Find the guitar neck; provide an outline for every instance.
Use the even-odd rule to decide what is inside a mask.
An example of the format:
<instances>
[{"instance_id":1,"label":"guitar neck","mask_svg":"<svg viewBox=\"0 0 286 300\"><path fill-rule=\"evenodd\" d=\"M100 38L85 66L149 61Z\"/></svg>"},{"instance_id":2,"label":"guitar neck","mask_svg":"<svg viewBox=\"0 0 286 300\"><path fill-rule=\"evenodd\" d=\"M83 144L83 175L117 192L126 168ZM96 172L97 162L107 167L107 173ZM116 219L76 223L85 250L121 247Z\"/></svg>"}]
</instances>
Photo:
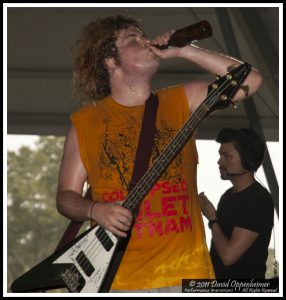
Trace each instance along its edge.
<instances>
[{"instance_id":1,"label":"guitar neck","mask_svg":"<svg viewBox=\"0 0 286 300\"><path fill-rule=\"evenodd\" d=\"M156 182L164 172L172 161L180 151L192 135L194 131L198 126L202 119L207 116L209 112L207 107L203 102L198 108L191 116L171 141L149 169L142 177L137 184L128 195L122 206L130 210L133 214L137 215L139 208L140 204L148 193L152 188Z\"/></svg>"},{"instance_id":2,"label":"guitar neck","mask_svg":"<svg viewBox=\"0 0 286 300\"><path fill-rule=\"evenodd\" d=\"M168 166L192 135L194 131L202 120L204 118L212 111L227 107L250 72L251 66L247 63L245 63L232 70L224 76L219 78L208 87L208 95L179 131L173 138L162 153L158 157L155 162L142 177L135 187L131 190L123 204L123 206L131 211L134 215L138 214L140 204L144 198L167 168Z\"/></svg>"}]
</instances>

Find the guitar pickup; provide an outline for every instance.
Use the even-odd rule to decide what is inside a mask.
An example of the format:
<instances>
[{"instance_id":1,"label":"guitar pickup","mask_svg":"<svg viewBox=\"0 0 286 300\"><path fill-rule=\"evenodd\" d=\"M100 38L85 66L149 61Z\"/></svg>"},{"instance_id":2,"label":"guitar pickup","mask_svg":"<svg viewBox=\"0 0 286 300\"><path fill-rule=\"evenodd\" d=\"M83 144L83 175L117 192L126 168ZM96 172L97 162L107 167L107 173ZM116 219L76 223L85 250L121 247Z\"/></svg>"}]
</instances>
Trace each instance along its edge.
<instances>
[{"instance_id":1,"label":"guitar pickup","mask_svg":"<svg viewBox=\"0 0 286 300\"><path fill-rule=\"evenodd\" d=\"M77 255L76 260L81 268L88 277L92 276L91 275L95 270L93 266L90 262L86 255L85 255L83 251L82 251Z\"/></svg>"},{"instance_id":2,"label":"guitar pickup","mask_svg":"<svg viewBox=\"0 0 286 300\"><path fill-rule=\"evenodd\" d=\"M106 251L108 251L112 248L114 244L113 242L108 235L105 230L101 227L94 233Z\"/></svg>"}]
</instances>

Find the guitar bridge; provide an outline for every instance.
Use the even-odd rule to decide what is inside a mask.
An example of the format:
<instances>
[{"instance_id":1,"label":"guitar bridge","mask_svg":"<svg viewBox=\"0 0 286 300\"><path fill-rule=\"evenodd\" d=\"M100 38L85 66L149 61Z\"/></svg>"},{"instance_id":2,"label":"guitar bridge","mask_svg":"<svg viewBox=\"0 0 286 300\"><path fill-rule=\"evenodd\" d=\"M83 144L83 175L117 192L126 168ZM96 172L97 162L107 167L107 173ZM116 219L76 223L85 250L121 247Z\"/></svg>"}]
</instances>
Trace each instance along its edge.
<instances>
[{"instance_id":1,"label":"guitar bridge","mask_svg":"<svg viewBox=\"0 0 286 300\"><path fill-rule=\"evenodd\" d=\"M78 288L80 285L80 277L77 271L76 271L71 268L67 269L66 268L65 272L60 274L60 276L63 280L65 283L67 287L72 293L76 293L78 292Z\"/></svg>"}]
</instances>

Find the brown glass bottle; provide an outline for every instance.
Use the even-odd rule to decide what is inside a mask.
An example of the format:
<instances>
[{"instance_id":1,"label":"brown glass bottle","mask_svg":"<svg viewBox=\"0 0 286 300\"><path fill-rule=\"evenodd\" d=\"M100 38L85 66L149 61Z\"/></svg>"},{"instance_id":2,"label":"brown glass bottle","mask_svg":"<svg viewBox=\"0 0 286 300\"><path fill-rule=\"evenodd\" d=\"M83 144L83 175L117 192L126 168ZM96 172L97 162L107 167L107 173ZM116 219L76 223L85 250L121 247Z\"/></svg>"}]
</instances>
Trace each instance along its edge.
<instances>
[{"instance_id":1,"label":"brown glass bottle","mask_svg":"<svg viewBox=\"0 0 286 300\"><path fill-rule=\"evenodd\" d=\"M156 45L157 48L162 50L173 46L174 47L183 47L187 45L196 40L200 40L211 36L212 34L212 30L211 26L208 21L204 20L199 22L175 31L170 38L168 44L163 46L158 46Z\"/></svg>"}]
</instances>

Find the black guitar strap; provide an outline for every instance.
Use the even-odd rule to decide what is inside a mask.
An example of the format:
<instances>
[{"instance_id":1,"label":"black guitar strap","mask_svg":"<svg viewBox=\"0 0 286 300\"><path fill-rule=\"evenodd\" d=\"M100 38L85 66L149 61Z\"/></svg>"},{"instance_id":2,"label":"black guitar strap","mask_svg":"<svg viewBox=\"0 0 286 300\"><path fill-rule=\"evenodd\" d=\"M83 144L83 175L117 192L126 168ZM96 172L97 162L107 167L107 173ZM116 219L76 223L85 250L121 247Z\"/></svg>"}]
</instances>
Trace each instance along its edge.
<instances>
[{"instance_id":1,"label":"black guitar strap","mask_svg":"<svg viewBox=\"0 0 286 300\"><path fill-rule=\"evenodd\" d=\"M135 186L148 169L148 168L153 146L155 133L155 128L157 109L159 104L157 95L152 93L149 97L146 102L142 124L137 150L135 158L133 171L132 175L131 180L128 186L128 192L130 193ZM77 222L71 221L68 226L64 233L55 250L55 252L62 248L75 238L79 231L83 223L84 222ZM89 188L85 194L84 198L89 199L91 198L91 189Z\"/></svg>"}]
</instances>

